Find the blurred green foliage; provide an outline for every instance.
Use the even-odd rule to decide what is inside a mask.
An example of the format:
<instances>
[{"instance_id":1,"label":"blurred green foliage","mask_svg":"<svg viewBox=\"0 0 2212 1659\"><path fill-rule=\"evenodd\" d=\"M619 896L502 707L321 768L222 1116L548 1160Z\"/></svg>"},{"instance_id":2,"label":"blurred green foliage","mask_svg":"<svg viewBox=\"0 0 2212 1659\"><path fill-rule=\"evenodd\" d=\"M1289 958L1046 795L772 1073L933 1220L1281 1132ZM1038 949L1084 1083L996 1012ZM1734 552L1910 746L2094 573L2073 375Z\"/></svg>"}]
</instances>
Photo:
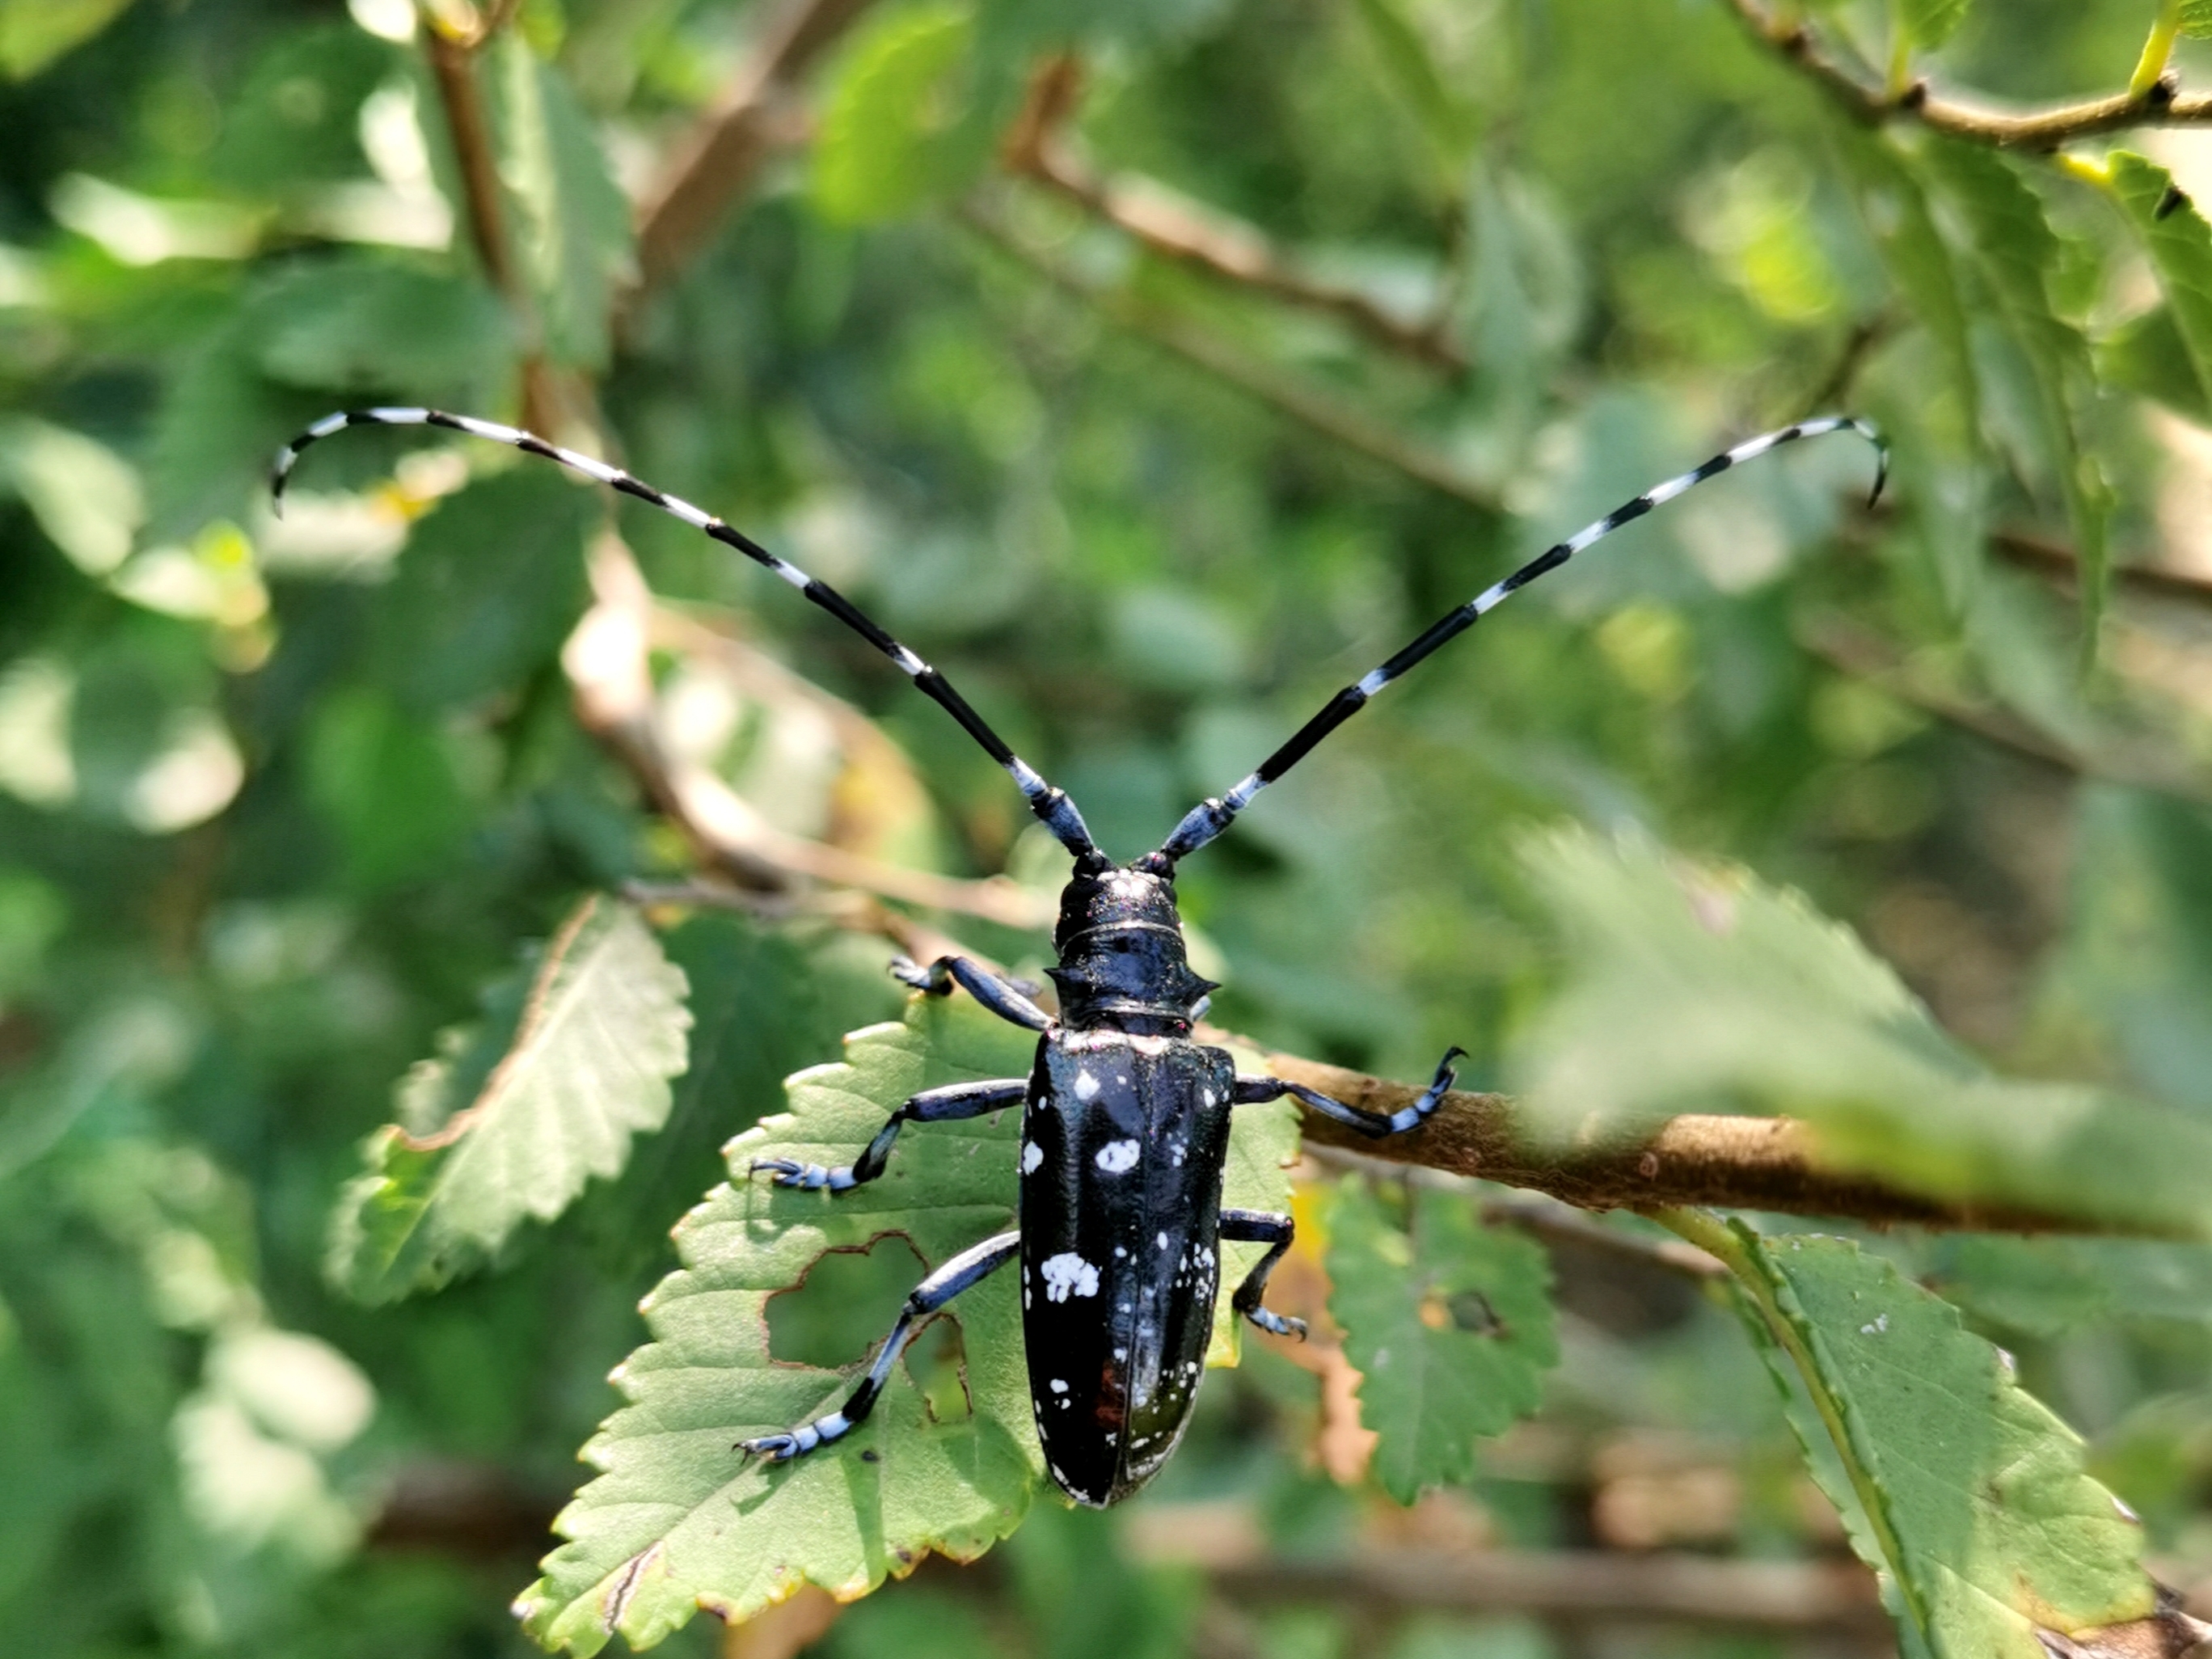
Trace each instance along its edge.
<instances>
[{"instance_id":1,"label":"blurred green foliage","mask_svg":"<svg viewBox=\"0 0 2212 1659\"><path fill-rule=\"evenodd\" d=\"M443 1655L528 1651L509 1611L672 1256L665 1233L725 1173L718 1152L854 1028L896 1015L882 940L846 911L765 919L662 904L624 911L619 1018L500 1079L527 1156L472 1192L362 1170L478 1096L533 982L517 956L611 888L690 878L698 854L576 709L614 528L659 604L644 646L658 753L756 827L923 874L1049 890L1063 867L994 765L863 643L690 529L494 447L362 430L313 451L280 522L262 499L276 447L331 408L389 402L533 421L720 514L849 592L946 672L1130 856L1427 622L1577 525L1744 434L1835 404L1878 419L1896 447L1891 502L1862 514L1864 459L1842 442L1785 452L1625 532L1396 687L1185 870L1181 889L1220 1023L1285 1050L1407 1078L1459 1042L1471 1086L1526 1081L1552 1120L1789 1109L1858 1169L1947 1198L2033 1200L2105 1224L2200 1232L2212 931L2203 520L2212 344L2212 174L2195 131L2089 141L2056 162L1848 118L1717 0L1140 0L856 4L808 71L769 100L765 160L672 269L642 210L774 33L768 7L717 0L532 0L460 68L483 125L457 144L451 88L410 4L0 0L0 1620L40 1654ZM1793 1420L1725 1313L1631 1256L1412 1217L1459 1200L1346 1189L1361 1224L1285 1271L1334 1267L1355 1355L1392 1319L1445 1366L1495 1318L1520 1341L1492 1420L1401 1389L1367 1474L1333 1384L1263 1347L1213 1381L1183 1453L1128 1516L1035 1512L984 1567L891 1589L823 1638L837 1656L1219 1651L1564 1656L1599 1638L1545 1621L1407 1616L1366 1629L1328 1604L1236 1609L1162 1539L1197 1515L1265 1559L1328 1562L1365 1543L1687 1548L1782 1560L1844 1547L1796 1470ZM1933 1320L1928 1350L1987 1370L1989 1350L1904 1273L2004 1342L2183 1583L2212 1572L2212 1274L2194 1243L1890 1237L1772 1301L1817 1334L1820 1297L1876 1286ZM2201 34L2201 4L1831 1L1801 11L1838 62L2026 99L2117 90L2160 16ZM1005 160L1036 68L1079 63L1061 143L1083 165L1448 349L1393 349L1370 325L1167 258ZM767 1316L781 1358L848 1364L878 1334L918 1257L879 1247L842 1301L803 1291ZM959 1419L975 1358L948 1334L915 1349L914 1413ZM902 901L915 921L1009 963L1043 960L1044 933ZM2063 1429L2005 1381L1999 1415L2093 1494ZM395 1279L354 1246L420 1202L428 1231ZM1785 1650L1787 1637L1627 1632L1684 1654ZM597 1154L542 1136L568 1102L595 1127Z\"/></svg>"}]
</instances>

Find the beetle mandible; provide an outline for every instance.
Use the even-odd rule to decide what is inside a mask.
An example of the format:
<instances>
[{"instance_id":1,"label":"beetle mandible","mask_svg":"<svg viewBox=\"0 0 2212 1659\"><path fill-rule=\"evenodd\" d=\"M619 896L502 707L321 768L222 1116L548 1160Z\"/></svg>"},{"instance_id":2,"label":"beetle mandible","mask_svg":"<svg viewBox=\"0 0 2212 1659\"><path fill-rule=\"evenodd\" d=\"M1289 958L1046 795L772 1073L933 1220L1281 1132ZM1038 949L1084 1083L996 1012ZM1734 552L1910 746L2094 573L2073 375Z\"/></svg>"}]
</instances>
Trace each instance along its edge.
<instances>
[{"instance_id":1,"label":"beetle mandible","mask_svg":"<svg viewBox=\"0 0 2212 1659\"><path fill-rule=\"evenodd\" d=\"M995 1015L1040 1034L1030 1075L929 1090L901 1104L850 1167L757 1162L779 1184L837 1194L882 1176L902 1124L967 1119L1019 1104L1023 1109L1018 1226L953 1256L915 1287L866 1375L836 1410L805 1424L738 1442L746 1454L786 1462L840 1438L865 1419L919 1325L986 1275L1020 1257L1024 1341L1036 1424L1054 1481L1079 1504L1103 1507L1132 1494L1161 1468L1188 1425L1210 1338L1222 1240L1266 1243L1271 1248L1232 1294L1232 1308L1265 1331L1303 1336L1304 1326L1261 1305L1268 1274L1293 1240L1290 1216L1220 1207L1231 1109L1291 1095L1310 1109L1378 1139L1411 1130L1431 1114L1454 1082L1452 1048L1416 1101L1389 1116L1355 1108L1285 1079L1237 1075L1228 1051L1194 1040L1193 1027L1214 986L1189 967L1174 886L1177 862L1221 835L1250 802L1381 690L1516 591L1622 526L1730 467L1798 439L1852 430L1876 448L1875 500L1887 474L1887 447L1870 424L1848 416L1803 421L1752 439L1638 496L1545 551L1451 612L1330 702L1243 781L1192 809L1158 848L1118 867L1096 847L1073 800L1023 761L939 672L844 598L714 516L606 464L511 427L422 408L374 408L327 416L279 452L271 478L276 503L304 447L353 425L435 426L503 443L561 465L670 514L763 565L870 641L944 708L1011 775L1032 811L1074 858L1054 932L1056 1018L1008 981L963 956L892 965L901 981L929 995L962 987Z\"/></svg>"}]
</instances>

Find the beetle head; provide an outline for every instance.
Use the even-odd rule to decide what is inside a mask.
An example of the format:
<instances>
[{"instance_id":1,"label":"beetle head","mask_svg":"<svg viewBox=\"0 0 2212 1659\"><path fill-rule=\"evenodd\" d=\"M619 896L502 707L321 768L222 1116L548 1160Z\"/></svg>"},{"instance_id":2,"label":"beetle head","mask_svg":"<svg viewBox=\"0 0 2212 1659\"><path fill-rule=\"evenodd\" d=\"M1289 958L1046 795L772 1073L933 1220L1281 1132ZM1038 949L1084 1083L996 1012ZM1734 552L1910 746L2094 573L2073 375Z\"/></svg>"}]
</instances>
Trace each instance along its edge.
<instances>
[{"instance_id":1,"label":"beetle head","mask_svg":"<svg viewBox=\"0 0 2212 1659\"><path fill-rule=\"evenodd\" d=\"M1078 872L1064 890L1054 942L1060 965L1048 971L1059 990L1064 1018L1075 1026L1186 1031L1199 1006L1216 986L1189 969L1171 872L1146 859L1129 867Z\"/></svg>"}]
</instances>

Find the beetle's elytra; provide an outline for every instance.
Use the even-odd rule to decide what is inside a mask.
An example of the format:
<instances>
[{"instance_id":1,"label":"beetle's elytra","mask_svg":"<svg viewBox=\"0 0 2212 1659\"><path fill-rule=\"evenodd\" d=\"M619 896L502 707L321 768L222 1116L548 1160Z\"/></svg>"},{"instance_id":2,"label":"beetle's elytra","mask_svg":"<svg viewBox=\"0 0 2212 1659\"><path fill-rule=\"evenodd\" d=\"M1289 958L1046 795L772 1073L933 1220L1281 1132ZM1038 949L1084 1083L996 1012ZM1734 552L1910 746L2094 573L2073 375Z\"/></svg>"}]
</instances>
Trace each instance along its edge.
<instances>
[{"instance_id":1,"label":"beetle's elytra","mask_svg":"<svg viewBox=\"0 0 2212 1659\"><path fill-rule=\"evenodd\" d=\"M1054 932L1057 1018L982 965L957 956L892 971L927 994L963 988L995 1014L1040 1033L1030 1076L939 1088L905 1101L849 1168L773 1160L755 1164L781 1184L837 1194L882 1175L902 1122L951 1121L1022 1105L1018 1227L951 1257L915 1289L870 1369L837 1410L808 1423L738 1440L733 1449L785 1462L840 1438L865 1419L918 1324L978 1280L1018 1257L1032 1410L1052 1479L1078 1503L1104 1506L1133 1492L1158 1470L1182 1437L1200 1382L1217 1294L1220 1241L1265 1242L1273 1247L1232 1295L1235 1310L1267 1331L1302 1334L1304 1327L1261 1305L1267 1275L1293 1238L1289 1216L1219 1207L1232 1108L1293 1095L1308 1107L1378 1138L1410 1130L1432 1112L1453 1082L1450 1050L1417 1101L1389 1117L1353 1108L1283 1079L1237 1076L1229 1053L1191 1039L1212 985L1188 967L1173 881L1177 862L1220 835L1253 799L1389 683L1468 628L1510 594L1644 513L1732 466L1796 439L1854 430L1876 447L1878 498L1888 458L1874 428L1848 416L1806 421L1753 439L1633 499L1493 584L1333 699L1243 781L1191 810L1158 848L1118 867L1095 846L1073 800L1021 760L938 672L836 592L704 511L603 463L513 428L422 408L379 408L328 416L279 453L271 483L277 499L306 445L354 425L433 425L504 443L553 460L671 514L766 567L882 650L1005 768L1075 861Z\"/></svg>"}]
</instances>

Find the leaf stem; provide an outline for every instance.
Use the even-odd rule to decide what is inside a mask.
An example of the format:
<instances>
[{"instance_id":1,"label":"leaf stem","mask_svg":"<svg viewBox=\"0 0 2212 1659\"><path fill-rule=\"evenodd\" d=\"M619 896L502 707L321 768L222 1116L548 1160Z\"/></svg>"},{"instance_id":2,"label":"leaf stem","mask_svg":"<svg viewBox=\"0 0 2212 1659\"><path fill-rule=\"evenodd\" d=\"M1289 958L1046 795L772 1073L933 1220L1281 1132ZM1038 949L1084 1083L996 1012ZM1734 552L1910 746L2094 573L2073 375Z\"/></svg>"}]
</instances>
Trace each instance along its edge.
<instances>
[{"instance_id":1,"label":"leaf stem","mask_svg":"<svg viewBox=\"0 0 2212 1659\"><path fill-rule=\"evenodd\" d=\"M1668 1208L1644 1211L1648 1218L1724 1263L1750 1306L1794 1364L1832 1440L1907 1612L1923 1633L1929 1628L1929 1616L1905 1567L1902 1550L1884 1504L1880 1487L1859 1455L1841 1402L1826 1384L1819 1361L1806 1342L1802 1330L1782 1304L1774 1279L1765 1270L1752 1242L1737 1224L1725 1222L1708 1210Z\"/></svg>"},{"instance_id":2,"label":"leaf stem","mask_svg":"<svg viewBox=\"0 0 2212 1659\"><path fill-rule=\"evenodd\" d=\"M2130 78L2128 89L2130 96L2140 98L2148 94L2166 72L2180 26L2181 0L2161 0L2160 11L2147 38L2139 61Z\"/></svg>"}]
</instances>

